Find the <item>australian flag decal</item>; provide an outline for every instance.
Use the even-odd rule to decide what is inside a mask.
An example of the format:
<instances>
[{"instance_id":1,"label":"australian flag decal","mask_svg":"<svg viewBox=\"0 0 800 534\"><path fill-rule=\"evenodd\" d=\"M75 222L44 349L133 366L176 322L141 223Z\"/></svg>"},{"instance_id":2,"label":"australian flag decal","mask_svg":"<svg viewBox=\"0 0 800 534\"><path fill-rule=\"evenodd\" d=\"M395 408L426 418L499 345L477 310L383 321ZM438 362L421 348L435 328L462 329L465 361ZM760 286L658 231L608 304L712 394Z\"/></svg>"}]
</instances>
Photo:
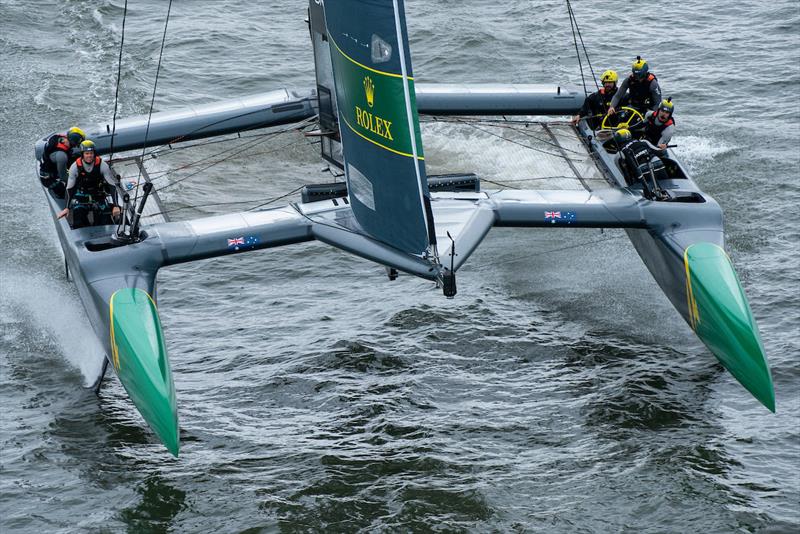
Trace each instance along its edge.
<instances>
[{"instance_id":1,"label":"australian flag decal","mask_svg":"<svg viewBox=\"0 0 800 534\"><path fill-rule=\"evenodd\" d=\"M576 213L571 211L544 211L544 218L545 222L549 222L552 224L570 224L576 221Z\"/></svg>"},{"instance_id":2,"label":"australian flag decal","mask_svg":"<svg viewBox=\"0 0 800 534\"><path fill-rule=\"evenodd\" d=\"M256 236L246 236L248 237L240 236L242 237L228 238L227 241L227 246L229 250L234 250L236 251L253 249L259 242L259 238Z\"/></svg>"}]
</instances>

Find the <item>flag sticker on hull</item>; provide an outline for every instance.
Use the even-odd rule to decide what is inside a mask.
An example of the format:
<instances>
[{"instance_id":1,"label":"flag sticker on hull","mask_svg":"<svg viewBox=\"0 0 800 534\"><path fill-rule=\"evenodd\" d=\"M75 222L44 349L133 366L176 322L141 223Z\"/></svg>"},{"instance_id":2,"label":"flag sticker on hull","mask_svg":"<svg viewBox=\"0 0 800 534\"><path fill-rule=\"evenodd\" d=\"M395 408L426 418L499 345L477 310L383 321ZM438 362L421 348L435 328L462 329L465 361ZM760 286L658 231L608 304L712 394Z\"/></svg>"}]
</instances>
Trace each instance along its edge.
<instances>
[{"instance_id":1,"label":"flag sticker on hull","mask_svg":"<svg viewBox=\"0 0 800 534\"><path fill-rule=\"evenodd\" d=\"M553 224L559 223L568 224L575 222L576 218L576 213L572 211L544 211L544 218L545 222L549 222Z\"/></svg>"},{"instance_id":2,"label":"flag sticker on hull","mask_svg":"<svg viewBox=\"0 0 800 534\"><path fill-rule=\"evenodd\" d=\"M244 250L250 250L254 248L258 244L260 240L257 236L239 236L241 237L229 238L227 240L227 249L237 251Z\"/></svg>"}]
</instances>

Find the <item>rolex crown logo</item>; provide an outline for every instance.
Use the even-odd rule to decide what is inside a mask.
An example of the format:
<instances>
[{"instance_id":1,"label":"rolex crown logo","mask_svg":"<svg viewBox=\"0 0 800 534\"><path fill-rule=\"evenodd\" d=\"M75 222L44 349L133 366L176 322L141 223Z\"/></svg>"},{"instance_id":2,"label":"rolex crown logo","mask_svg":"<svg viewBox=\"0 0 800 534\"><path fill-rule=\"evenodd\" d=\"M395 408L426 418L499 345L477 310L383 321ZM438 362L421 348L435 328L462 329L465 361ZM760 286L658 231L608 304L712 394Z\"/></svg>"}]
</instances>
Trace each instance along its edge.
<instances>
[{"instance_id":1,"label":"rolex crown logo","mask_svg":"<svg viewBox=\"0 0 800 534\"><path fill-rule=\"evenodd\" d=\"M369 76L366 76L363 83L368 106L373 108L374 100L374 84L372 80Z\"/></svg>"}]
</instances>

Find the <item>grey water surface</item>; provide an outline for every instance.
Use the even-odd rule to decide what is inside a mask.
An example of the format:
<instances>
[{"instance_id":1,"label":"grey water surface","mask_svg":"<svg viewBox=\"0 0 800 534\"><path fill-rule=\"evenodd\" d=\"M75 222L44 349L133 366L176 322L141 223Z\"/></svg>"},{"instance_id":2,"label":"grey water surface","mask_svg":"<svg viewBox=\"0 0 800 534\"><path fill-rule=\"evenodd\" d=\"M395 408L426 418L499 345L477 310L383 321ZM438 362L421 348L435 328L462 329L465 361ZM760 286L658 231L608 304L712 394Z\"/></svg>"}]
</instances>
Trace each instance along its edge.
<instances>
[{"instance_id":1,"label":"grey water surface","mask_svg":"<svg viewBox=\"0 0 800 534\"><path fill-rule=\"evenodd\" d=\"M573 1L595 72L611 67L625 73L637 53L645 57L676 104L678 150L702 188L720 202L726 214L727 245L761 329L776 388L777 414L770 414L719 366L664 297L621 231L494 229L460 274L458 298L448 302L430 283L404 276L391 283L379 267L316 243L172 267L159 273L159 304L179 398L182 452L176 460L152 437L113 375L98 397L83 387L100 352L73 286L64 277L62 255L34 172L33 143L48 132L112 117L124 0L0 1L0 162L0 258L0 403L0 532L428 532L798 532L800 526L800 365L798 268L800 11L797 1ZM304 2L174 1L154 108L164 110L283 87L314 84ZM427 82L581 83L564 1L409 1L406 8L416 79ZM162 195L178 220L249 207L207 204L276 197L305 182L331 179L308 146L264 144L186 179ZM129 0L119 99L121 117L148 112L167 2ZM431 147L461 139L432 130ZM480 143L452 165L482 158ZM217 145L207 145L189 159L214 158Z\"/></svg>"}]
</instances>

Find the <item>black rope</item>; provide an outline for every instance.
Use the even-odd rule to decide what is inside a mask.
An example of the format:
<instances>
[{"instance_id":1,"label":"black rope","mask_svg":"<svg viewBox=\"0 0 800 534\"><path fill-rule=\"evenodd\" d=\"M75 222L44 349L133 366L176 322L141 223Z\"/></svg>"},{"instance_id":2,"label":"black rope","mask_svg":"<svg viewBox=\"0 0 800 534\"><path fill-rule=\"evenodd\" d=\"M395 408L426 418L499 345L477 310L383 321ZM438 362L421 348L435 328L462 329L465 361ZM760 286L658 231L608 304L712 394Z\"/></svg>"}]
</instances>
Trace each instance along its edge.
<instances>
[{"instance_id":1,"label":"black rope","mask_svg":"<svg viewBox=\"0 0 800 534\"><path fill-rule=\"evenodd\" d=\"M279 137L280 135L297 131L301 131L309 125L310 118L302 121L297 125L266 133L223 140L215 140L197 143L186 147L169 147L173 151L196 147L223 141L235 141L248 140L244 145L237 145L200 159L172 169L151 174L151 183L169 176L175 173L199 165L227 153L226 157L214 160L204 167L182 178L159 189L164 190L177 183L192 177L218 164L226 161L258 145L260 141ZM250 157L257 155L268 154L280 149L296 145L302 141L295 141L274 149L250 154ZM156 153L150 153L155 157Z\"/></svg>"},{"instance_id":2,"label":"black rope","mask_svg":"<svg viewBox=\"0 0 800 534\"><path fill-rule=\"evenodd\" d=\"M260 203L247 209L248 211L252 211L260 207L270 204L287 197L301 190L306 185L303 185L282 195L275 197L269 197L253 200L234 201L210 203L183 206L166 210L165 210L148 215L148 217L152 217L160 215L164 215L178 211L189 209L194 209L206 207L219 206L239 205L244 204L250 204L254 202Z\"/></svg>"},{"instance_id":3,"label":"black rope","mask_svg":"<svg viewBox=\"0 0 800 534\"><path fill-rule=\"evenodd\" d=\"M242 149L232 153L226 157L213 162L206 166L184 177L174 181L158 189L159 193L178 184L192 177L197 175L211 167L223 162L231 159L250 149L254 145L250 144ZM261 155L273 153L305 141L303 140L299 141L295 141L276 148L258 153L257 155ZM164 176L158 177L163 178Z\"/></svg>"},{"instance_id":4,"label":"black rope","mask_svg":"<svg viewBox=\"0 0 800 534\"><path fill-rule=\"evenodd\" d=\"M265 202L250 208L248 211L252 211L287 197L301 190L306 185L302 185L285 194L273 198Z\"/></svg>"},{"instance_id":5,"label":"black rope","mask_svg":"<svg viewBox=\"0 0 800 534\"><path fill-rule=\"evenodd\" d=\"M567 4L573 38L574 45L577 59L579 64L580 74L581 72L582 85L584 90L585 96L588 96L588 91L586 87L584 72L583 70L580 52L578 48L576 31L575 27L576 23L569 0L567 0Z\"/></svg>"},{"instance_id":6,"label":"black rope","mask_svg":"<svg viewBox=\"0 0 800 534\"><path fill-rule=\"evenodd\" d=\"M171 12L172 0L169 0L168 8L166 16L159 56L149 111L142 149L141 159L145 158L144 157L147 146L147 142L156 93L165 44L167 34L168 24ZM137 187L133 205L136 206L138 199L140 187ZM139 174L136 180L137 186L141 177L141 167L139 167Z\"/></svg>"},{"instance_id":7,"label":"black rope","mask_svg":"<svg viewBox=\"0 0 800 534\"><path fill-rule=\"evenodd\" d=\"M590 58L582 37L578 22L571 5L570 0L567 0L567 4L571 17L574 21L575 25L581 44L588 65L595 85L599 91L599 85L597 81L597 78L593 69Z\"/></svg>"},{"instance_id":8,"label":"black rope","mask_svg":"<svg viewBox=\"0 0 800 534\"><path fill-rule=\"evenodd\" d=\"M294 130L301 130L309 126L318 117L316 115L306 118L292 124L291 128L278 131L248 136L239 136L235 138L227 139L214 139L203 141L189 145L173 147L173 143L187 142L192 140L187 138L209 127L238 118L258 113L263 113L269 107L243 113L230 117L226 117L203 125L187 133L178 136L168 141L157 146L152 150L145 153L143 157L148 157L157 158L163 152L173 152L211 144L248 139L255 137L266 136L271 136L277 133L282 133ZM257 128L260 129L266 128L272 126Z\"/></svg>"},{"instance_id":9,"label":"black rope","mask_svg":"<svg viewBox=\"0 0 800 534\"><path fill-rule=\"evenodd\" d=\"M573 150L562 146L554 142L539 137L530 133L525 129L513 126L513 124L522 124L526 128L532 124L543 125L556 123L525 121L510 121L506 119L500 120L486 120L478 119L474 120L457 117L453 118L440 118L434 117L433 122L452 123L465 124L471 126L475 124L483 124L494 127L507 129L534 140L553 147L582 156L586 153ZM564 158L564 154L553 154L549 152L544 153Z\"/></svg>"},{"instance_id":10,"label":"black rope","mask_svg":"<svg viewBox=\"0 0 800 534\"><path fill-rule=\"evenodd\" d=\"M112 127L109 159L113 159L116 120L118 109L118 101L121 76L121 66L123 53L125 29L125 25L127 13L128 1L125 0L121 33L121 38L118 62L118 69L115 93L115 102L112 123Z\"/></svg>"},{"instance_id":11,"label":"black rope","mask_svg":"<svg viewBox=\"0 0 800 534\"><path fill-rule=\"evenodd\" d=\"M456 119L456 122L460 122L469 126L477 130L500 139L507 142L538 152L554 157L563 159L569 161L579 162L581 160L573 160L567 156L560 154L552 153L532 146L528 144L521 143L517 141L503 137L502 135L495 133L469 122Z\"/></svg>"}]
</instances>

